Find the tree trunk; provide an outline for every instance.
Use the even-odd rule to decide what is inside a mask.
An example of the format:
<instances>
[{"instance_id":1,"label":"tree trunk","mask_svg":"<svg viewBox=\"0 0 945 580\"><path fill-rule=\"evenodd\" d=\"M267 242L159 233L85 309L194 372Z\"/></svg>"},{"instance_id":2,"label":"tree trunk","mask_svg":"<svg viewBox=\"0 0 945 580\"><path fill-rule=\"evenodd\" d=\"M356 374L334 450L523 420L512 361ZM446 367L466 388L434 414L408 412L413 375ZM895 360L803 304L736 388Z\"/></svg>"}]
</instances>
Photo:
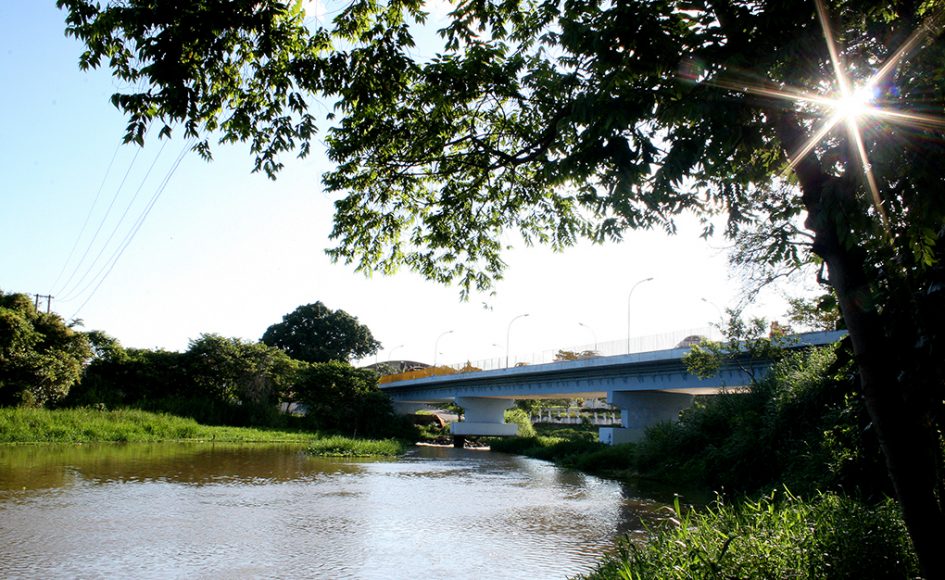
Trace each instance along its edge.
<instances>
[{"instance_id":1,"label":"tree trunk","mask_svg":"<svg viewBox=\"0 0 945 580\"><path fill-rule=\"evenodd\" d=\"M875 307L875 290L866 270L866 251L858 245L842 243L839 233L843 227L843 208L852 206L840 196L854 196L853 184L823 173L815 160L809 156L797 164L796 170L808 214L806 225L815 233L814 252L824 259L829 273L829 282L836 292L843 317L848 329L859 374L862 395L885 458L887 468L924 575L928 579L945 578L945 516L937 495L939 442L926 410L906 401L904 385L899 384L900 369L896 368L895 348ZM780 123L779 133L785 146L790 147L800 140L791 138L801 134L797 126Z\"/></svg>"}]
</instances>

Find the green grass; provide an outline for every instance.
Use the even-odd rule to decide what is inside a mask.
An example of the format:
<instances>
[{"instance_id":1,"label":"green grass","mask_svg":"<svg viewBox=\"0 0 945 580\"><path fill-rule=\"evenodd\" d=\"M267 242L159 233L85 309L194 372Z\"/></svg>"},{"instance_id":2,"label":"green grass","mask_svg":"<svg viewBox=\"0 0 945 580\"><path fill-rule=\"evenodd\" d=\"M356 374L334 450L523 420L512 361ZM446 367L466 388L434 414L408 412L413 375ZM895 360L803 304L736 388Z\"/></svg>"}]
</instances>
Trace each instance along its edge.
<instances>
[{"instance_id":1,"label":"green grass","mask_svg":"<svg viewBox=\"0 0 945 580\"><path fill-rule=\"evenodd\" d=\"M577 469L589 473L611 477L625 479L632 475L633 450L631 445L608 446L598 441L597 428L584 425L535 424L537 435L532 437L497 438L490 440L490 446L493 451L512 453L550 461L560 466Z\"/></svg>"},{"instance_id":2,"label":"green grass","mask_svg":"<svg viewBox=\"0 0 945 580\"><path fill-rule=\"evenodd\" d=\"M356 439L340 436L328 436L312 442L308 447L309 452L319 456L350 457L395 456L403 454L406 449L406 443L395 439L374 440Z\"/></svg>"},{"instance_id":3,"label":"green grass","mask_svg":"<svg viewBox=\"0 0 945 580\"><path fill-rule=\"evenodd\" d=\"M684 512L676 502L674 513L641 544L623 540L615 553L603 560L595 571L581 578L585 580L622 580L717 578L762 579L775 578L855 578L860 579L915 578L918 572L917 562L897 507L891 500L876 506L870 506L836 494L821 494L808 501L785 492L731 505L718 502L706 508Z\"/></svg>"},{"instance_id":4,"label":"green grass","mask_svg":"<svg viewBox=\"0 0 945 580\"><path fill-rule=\"evenodd\" d=\"M84 408L76 409L50 410L18 407L20 408L0 408L0 443L13 444L48 443L134 442L175 442L208 441L224 443L287 443L307 445L313 454L335 456L395 456L404 452L406 445L395 440L367 440L321 435L313 432L201 425L192 419L131 409L123 409L108 411Z\"/></svg>"}]
</instances>

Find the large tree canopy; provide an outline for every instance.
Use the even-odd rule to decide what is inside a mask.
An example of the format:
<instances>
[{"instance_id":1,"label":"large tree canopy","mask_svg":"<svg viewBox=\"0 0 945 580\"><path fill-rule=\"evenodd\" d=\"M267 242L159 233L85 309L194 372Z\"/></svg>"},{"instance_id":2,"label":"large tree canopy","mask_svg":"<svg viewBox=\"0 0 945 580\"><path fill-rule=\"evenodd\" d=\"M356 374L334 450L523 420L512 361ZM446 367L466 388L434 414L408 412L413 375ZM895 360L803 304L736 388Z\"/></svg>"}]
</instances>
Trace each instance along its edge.
<instances>
[{"instance_id":1,"label":"large tree canopy","mask_svg":"<svg viewBox=\"0 0 945 580\"><path fill-rule=\"evenodd\" d=\"M366 326L359 323L357 318L340 309L333 311L320 302L301 306L292 312L283 316L283 321L270 326L263 335L261 342L267 345L280 348L294 359L309 362L324 362L333 361L346 362L351 358L360 358L376 352L381 346Z\"/></svg>"},{"instance_id":2,"label":"large tree canopy","mask_svg":"<svg viewBox=\"0 0 945 580\"><path fill-rule=\"evenodd\" d=\"M440 281L457 281L465 288L487 288L502 271L500 232L519 231L528 239L563 247L582 235L597 240L619 238L626 229L660 227L673 232L675 216L690 210L708 221L717 212L728 216L726 233L742 242L737 259L766 269L793 268L813 260L822 266L820 278L833 287L851 339L865 400L926 575L945 578L945 523L941 444L945 413L945 172L945 44L940 40L943 0L844 0L783 2L775 0L473 0L459 2L439 36L442 45L433 57L421 58L413 43L425 20L419 0L353 0L337 11L331 22L307 26L299 7L272 0L115 1L102 8L90 0L58 0L68 11L68 31L89 46L81 66L109 65L131 90L113 100L130 117L128 139L141 140L149 124L183 125L208 155L210 138L251 141L258 170L277 172L280 152L308 153L317 123L308 108L315 98L333 102L326 141L335 169L323 177L328 190L339 193L332 256L365 269L390 270L404 264Z\"/></svg>"}]
</instances>

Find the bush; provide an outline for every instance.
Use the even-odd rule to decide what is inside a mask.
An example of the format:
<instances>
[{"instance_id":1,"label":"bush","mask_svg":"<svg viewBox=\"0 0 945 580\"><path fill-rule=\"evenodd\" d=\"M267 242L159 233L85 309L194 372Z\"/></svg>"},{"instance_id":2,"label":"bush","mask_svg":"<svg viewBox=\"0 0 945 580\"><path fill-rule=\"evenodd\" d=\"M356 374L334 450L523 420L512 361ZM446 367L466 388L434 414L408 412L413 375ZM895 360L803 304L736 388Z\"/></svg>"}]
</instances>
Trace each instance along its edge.
<instances>
[{"instance_id":1,"label":"bush","mask_svg":"<svg viewBox=\"0 0 945 580\"><path fill-rule=\"evenodd\" d=\"M505 411L504 415L505 423L514 424L518 426L518 430L517 434L519 437L530 438L536 436L536 432L532 424L528 413L520 408L513 408Z\"/></svg>"},{"instance_id":2,"label":"bush","mask_svg":"<svg viewBox=\"0 0 945 580\"><path fill-rule=\"evenodd\" d=\"M413 431L404 419L395 415L389 397L379 390L377 376L373 371L353 368L349 363L331 361L322 363L312 363L303 369L299 380L295 387L297 400L307 408L306 421L310 428L354 436L370 437L411 436Z\"/></svg>"},{"instance_id":3,"label":"bush","mask_svg":"<svg viewBox=\"0 0 945 580\"><path fill-rule=\"evenodd\" d=\"M779 497L773 494L756 501L745 501L733 506L718 502L708 508L684 513L677 500L673 516L640 545L624 539L614 555L606 558L585 580L624 579L742 578L747 579L790 578L882 579L915 577L918 572L917 562L898 510L892 500L873 507L839 495L821 493L808 502L786 492Z\"/></svg>"},{"instance_id":4,"label":"bush","mask_svg":"<svg viewBox=\"0 0 945 580\"><path fill-rule=\"evenodd\" d=\"M745 393L727 393L699 399L695 406L683 412L678 423L656 425L635 448L635 466L640 475L665 481L696 483L714 489L748 492L765 491L784 484L803 493L810 493L817 489L842 489L876 499L891 493L875 435L868 429L869 421L862 403L857 395L849 363L829 348L790 353L774 366L770 375Z\"/></svg>"}]
</instances>

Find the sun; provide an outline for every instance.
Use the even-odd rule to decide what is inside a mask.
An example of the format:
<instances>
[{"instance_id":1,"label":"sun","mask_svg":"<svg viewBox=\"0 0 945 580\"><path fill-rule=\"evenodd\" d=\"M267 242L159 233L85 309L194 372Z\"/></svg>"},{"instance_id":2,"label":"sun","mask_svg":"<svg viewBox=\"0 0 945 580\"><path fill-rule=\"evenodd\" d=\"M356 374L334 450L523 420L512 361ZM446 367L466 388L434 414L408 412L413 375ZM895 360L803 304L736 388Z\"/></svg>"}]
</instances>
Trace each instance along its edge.
<instances>
[{"instance_id":1,"label":"sun","mask_svg":"<svg viewBox=\"0 0 945 580\"><path fill-rule=\"evenodd\" d=\"M871 87L864 85L853 90L833 100L831 107L836 115L841 119L849 123L857 123L865 117L873 114L874 110L872 105L874 98L874 92Z\"/></svg>"}]
</instances>

